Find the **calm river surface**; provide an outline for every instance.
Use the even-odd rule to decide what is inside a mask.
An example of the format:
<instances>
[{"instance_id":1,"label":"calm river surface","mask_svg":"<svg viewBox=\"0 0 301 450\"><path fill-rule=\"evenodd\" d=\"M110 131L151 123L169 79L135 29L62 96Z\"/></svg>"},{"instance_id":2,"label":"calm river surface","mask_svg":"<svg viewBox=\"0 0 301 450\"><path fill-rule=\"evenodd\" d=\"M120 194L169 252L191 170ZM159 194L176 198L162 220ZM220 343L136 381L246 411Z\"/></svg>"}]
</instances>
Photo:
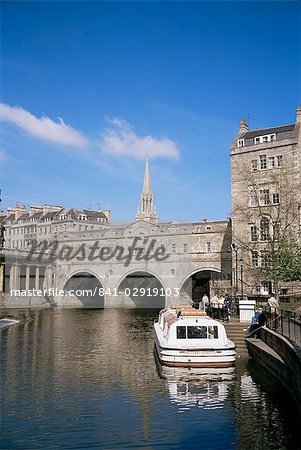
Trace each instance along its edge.
<instances>
[{"instance_id":1,"label":"calm river surface","mask_svg":"<svg viewBox=\"0 0 301 450\"><path fill-rule=\"evenodd\" d=\"M32 320L22 325L14 325L1 332L1 381L2 385L1 432L1 449L117 449L121 448L174 449L299 449L299 425L295 407L280 386L273 382L268 374L246 360L239 359L234 373L227 373L219 380L195 379L190 375L160 368L156 363L153 351L152 323L159 312L154 310L68 310L12 311L8 314L31 316Z\"/></svg>"}]
</instances>

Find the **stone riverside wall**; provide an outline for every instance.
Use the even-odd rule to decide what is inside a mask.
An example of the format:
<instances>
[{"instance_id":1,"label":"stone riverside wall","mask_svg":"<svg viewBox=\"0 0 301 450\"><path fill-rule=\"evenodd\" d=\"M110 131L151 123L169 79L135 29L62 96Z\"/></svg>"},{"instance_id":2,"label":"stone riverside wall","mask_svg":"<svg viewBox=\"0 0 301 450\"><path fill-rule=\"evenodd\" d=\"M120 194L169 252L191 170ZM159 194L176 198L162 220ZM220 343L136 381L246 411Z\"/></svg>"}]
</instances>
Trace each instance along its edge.
<instances>
[{"instance_id":1,"label":"stone riverside wall","mask_svg":"<svg viewBox=\"0 0 301 450\"><path fill-rule=\"evenodd\" d=\"M301 418L301 348L294 345L281 335L265 327L261 329L260 339L269 347L259 345L257 339L245 339L250 357L252 358L279 379L279 380L291 394L297 404L300 416ZM276 356L274 352L278 353Z\"/></svg>"}]
</instances>

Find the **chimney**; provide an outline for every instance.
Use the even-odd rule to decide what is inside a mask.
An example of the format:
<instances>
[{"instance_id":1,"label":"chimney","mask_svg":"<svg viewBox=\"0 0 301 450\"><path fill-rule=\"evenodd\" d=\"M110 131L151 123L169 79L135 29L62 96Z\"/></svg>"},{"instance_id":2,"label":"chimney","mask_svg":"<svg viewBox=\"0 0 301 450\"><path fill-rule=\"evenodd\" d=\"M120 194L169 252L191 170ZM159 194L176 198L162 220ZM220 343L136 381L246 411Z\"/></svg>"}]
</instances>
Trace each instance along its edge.
<instances>
[{"instance_id":1,"label":"chimney","mask_svg":"<svg viewBox=\"0 0 301 450\"><path fill-rule=\"evenodd\" d=\"M249 131L249 128L247 123L246 120L242 119L240 122L239 129L239 135L240 135Z\"/></svg>"},{"instance_id":2,"label":"chimney","mask_svg":"<svg viewBox=\"0 0 301 450\"><path fill-rule=\"evenodd\" d=\"M298 105L296 109L296 123L301 123L301 105Z\"/></svg>"},{"instance_id":3,"label":"chimney","mask_svg":"<svg viewBox=\"0 0 301 450\"><path fill-rule=\"evenodd\" d=\"M24 205L18 204L17 205L13 210L15 214L15 220L18 220L25 212L26 214L26 209Z\"/></svg>"},{"instance_id":4,"label":"chimney","mask_svg":"<svg viewBox=\"0 0 301 450\"><path fill-rule=\"evenodd\" d=\"M60 206L50 205L44 204L43 207L43 215L44 215L50 212L57 212L64 208Z\"/></svg>"},{"instance_id":5,"label":"chimney","mask_svg":"<svg viewBox=\"0 0 301 450\"><path fill-rule=\"evenodd\" d=\"M29 210L29 214L30 218L33 214L40 212L42 213L43 211L43 206L41 206L31 205Z\"/></svg>"}]
</instances>

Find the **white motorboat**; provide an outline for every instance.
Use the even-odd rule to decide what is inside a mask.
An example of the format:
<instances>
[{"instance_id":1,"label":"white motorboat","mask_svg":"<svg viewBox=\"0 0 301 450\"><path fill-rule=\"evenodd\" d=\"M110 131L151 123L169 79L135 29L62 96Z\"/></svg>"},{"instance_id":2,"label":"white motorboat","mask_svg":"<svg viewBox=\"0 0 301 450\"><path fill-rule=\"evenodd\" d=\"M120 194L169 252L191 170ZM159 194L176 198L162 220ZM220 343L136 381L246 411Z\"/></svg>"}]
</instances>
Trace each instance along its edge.
<instances>
[{"instance_id":1,"label":"white motorboat","mask_svg":"<svg viewBox=\"0 0 301 450\"><path fill-rule=\"evenodd\" d=\"M206 315L204 311L194 309L189 306L179 305L161 310L159 314L159 320L154 325L156 350L161 364L169 366L184 367L230 367L234 365L235 359L235 344L227 338L225 327L219 322Z\"/></svg>"}]
</instances>

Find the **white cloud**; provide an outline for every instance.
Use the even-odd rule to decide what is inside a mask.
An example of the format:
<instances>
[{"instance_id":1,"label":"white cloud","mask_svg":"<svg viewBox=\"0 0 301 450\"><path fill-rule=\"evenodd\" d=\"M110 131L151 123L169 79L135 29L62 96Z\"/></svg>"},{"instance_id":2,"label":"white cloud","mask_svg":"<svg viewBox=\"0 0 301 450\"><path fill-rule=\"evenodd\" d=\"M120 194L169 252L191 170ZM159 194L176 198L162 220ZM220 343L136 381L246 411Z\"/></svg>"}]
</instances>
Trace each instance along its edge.
<instances>
[{"instance_id":1,"label":"white cloud","mask_svg":"<svg viewBox=\"0 0 301 450\"><path fill-rule=\"evenodd\" d=\"M79 132L71 127L65 124L62 119L59 118L59 122L55 122L51 119L47 117L38 118L29 112L20 107L12 107L4 103L0 103L0 120L6 122L12 123L30 135L36 138L57 143L62 145L74 147L82 149L88 147L89 143L87 139Z\"/></svg>"},{"instance_id":2,"label":"white cloud","mask_svg":"<svg viewBox=\"0 0 301 450\"><path fill-rule=\"evenodd\" d=\"M105 130L101 138L101 148L104 153L114 156L128 156L137 159L145 159L145 157L154 158L161 157L165 158L178 159L179 155L179 150L175 142L167 138L158 139L149 135L141 137L137 136L131 126L125 121L121 119L115 118L109 120L111 127Z\"/></svg>"}]
</instances>

